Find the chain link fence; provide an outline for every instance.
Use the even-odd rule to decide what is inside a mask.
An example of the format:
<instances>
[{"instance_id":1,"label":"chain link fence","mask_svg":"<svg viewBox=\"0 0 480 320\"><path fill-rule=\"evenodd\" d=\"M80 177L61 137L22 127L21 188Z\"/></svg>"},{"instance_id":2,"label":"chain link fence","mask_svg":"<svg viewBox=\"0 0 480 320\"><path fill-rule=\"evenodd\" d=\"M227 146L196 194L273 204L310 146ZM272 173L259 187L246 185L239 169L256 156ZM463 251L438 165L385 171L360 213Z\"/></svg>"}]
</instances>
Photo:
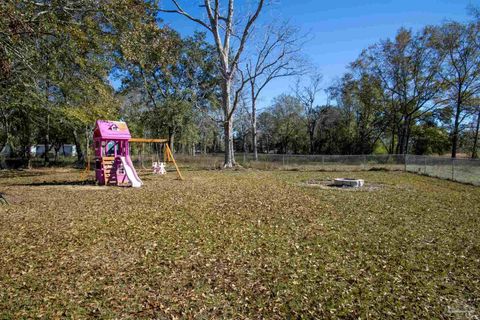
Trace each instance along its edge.
<instances>
[{"instance_id":1,"label":"chain link fence","mask_svg":"<svg viewBox=\"0 0 480 320\"><path fill-rule=\"evenodd\" d=\"M301 155L279 154L259 154L256 161L253 154L241 153L235 155L236 162L244 167L249 168L271 170L275 169L286 170L317 170L334 171L341 170L354 171L376 169L401 170L405 170L405 156L401 155ZM201 169L220 169L223 165L224 158L223 154L212 154L189 156L177 154L176 158L178 162L185 166Z\"/></svg>"},{"instance_id":2,"label":"chain link fence","mask_svg":"<svg viewBox=\"0 0 480 320\"><path fill-rule=\"evenodd\" d=\"M253 154L243 153L236 153L235 160L244 167L249 168L268 170L277 170L320 171L348 171L381 170L404 171L466 183L480 185L480 159L454 159L445 157L406 155L300 155L276 154L258 154L258 160L255 160ZM180 165L198 169L218 169L222 167L224 158L223 154L211 154L191 156L177 154L176 158Z\"/></svg>"},{"instance_id":3,"label":"chain link fence","mask_svg":"<svg viewBox=\"0 0 480 320\"><path fill-rule=\"evenodd\" d=\"M480 185L480 159L455 159L444 157L408 155L301 155L277 154L259 154L256 161L253 154L245 153L237 153L235 157L237 162L244 167L263 170L325 171L348 171L381 170L404 171L466 183ZM193 155L176 154L175 157L180 166L185 168L210 170L222 168L224 159L224 154L207 154ZM162 161L162 157L156 154L145 154L143 155L132 155L132 160L137 169L151 170L152 162ZM27 167L27 162L21 159L0 157L0 169L15 169ZM59 157L53 166L73 166L76 159L71 157ZM32 158L29 164L33 167L43 167L43 160L39 158Z\"/></svg>"},{"instance_id":4,"label":"chain link fence","mask_svg":"<svg viewBox=\"0 0 480 320\"><path fill-rule=\"evenodd\" d=\"M478 185L480 185L480 160L476 159L455 159L449 158L425 156L407 155L405 158L405 170L411 172L417 173L434 177Z\"/></svg>"}]
</instances>

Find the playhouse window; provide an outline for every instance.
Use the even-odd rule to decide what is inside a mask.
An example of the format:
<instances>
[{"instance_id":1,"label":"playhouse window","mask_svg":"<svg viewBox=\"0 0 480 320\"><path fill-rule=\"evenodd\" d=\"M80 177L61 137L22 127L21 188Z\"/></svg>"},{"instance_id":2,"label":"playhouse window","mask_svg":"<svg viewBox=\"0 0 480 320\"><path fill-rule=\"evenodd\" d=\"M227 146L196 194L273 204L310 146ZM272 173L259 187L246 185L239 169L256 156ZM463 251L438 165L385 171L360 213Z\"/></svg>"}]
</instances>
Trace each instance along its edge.
<instances>
[{"instance_id":1,"label":"playhouse window","mask_svg":"<svg viewBox=\"0 0 480 320\"><path fill-rule=\"evenodd\" d=\"M115 141L109 141L106 146L106 155L109 156L114 156L116 153L116 147L117 145Z\"/></svg>"}]
</instances>

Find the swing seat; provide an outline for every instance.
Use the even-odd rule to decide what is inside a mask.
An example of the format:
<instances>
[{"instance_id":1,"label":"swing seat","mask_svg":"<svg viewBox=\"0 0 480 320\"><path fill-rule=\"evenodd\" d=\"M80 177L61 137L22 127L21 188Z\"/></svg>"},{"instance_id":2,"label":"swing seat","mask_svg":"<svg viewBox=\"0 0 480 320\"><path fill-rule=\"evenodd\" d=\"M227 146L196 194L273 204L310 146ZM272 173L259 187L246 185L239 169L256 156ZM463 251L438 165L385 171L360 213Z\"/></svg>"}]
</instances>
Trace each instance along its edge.
<instances>
[{"instance_id":1,"label":"swing seat","mask_svg":"<svg viewBox=\"0 0 480 320\"><path fill-rule=\"evenodd\" d=\"M165 165L165 163L161 162L154 162L152 163L153 173L156 174L162 174L160 175L166 174Z\"/></svg>"},{"instance_id":2,"label":"swing seat","mask_svg":"<svg viewBox=\"0 0 480 320\"><path fill-rule=\"evenodd\" d=\"M158 173L162 175L166 174L165 165L165 163L161 162L159 164L159 169L158 167L159 172Z\"/></svg>"},{"instance_id":3,"label":"swing seat","mask_svg":"<svg viewBox=\"0 0 480 320\"><path fill-rule=\"evenodd\" d=\"M152 164L153 172L154 174L158 174L159 172L159 163L157 162L153 162Z\"/></svg>"}]
</instances>

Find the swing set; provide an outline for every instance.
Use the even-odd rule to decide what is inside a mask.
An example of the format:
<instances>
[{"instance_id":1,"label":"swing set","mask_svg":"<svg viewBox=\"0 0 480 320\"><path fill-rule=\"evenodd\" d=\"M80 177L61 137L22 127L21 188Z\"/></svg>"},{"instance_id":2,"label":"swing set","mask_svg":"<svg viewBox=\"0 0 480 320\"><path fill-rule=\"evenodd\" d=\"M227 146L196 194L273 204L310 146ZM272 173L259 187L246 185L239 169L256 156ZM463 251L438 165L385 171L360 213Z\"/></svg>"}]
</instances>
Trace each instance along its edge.
<instances>
[{"instance_id":1,"label":"swing set","mask_svg":"<svg viewBox=\"0 0 480 320\"><path fill-rule=\"evenodd\" d=\"M132 138L128 140L131 143L155 143L160 145L160 147L164 146L163 159L163 164L160 160L159 151L160 148L156 147L157 161L154 160L152 155L152 167L155 173L162 173L164 169L164 163L173 163L175 167L178 176L180 180L184 180L183 176L182 176L177 164L174 158L168 143L168 139L159 139L137 138ZM143 160L142 165L143 167Z\"/></svg>"}]
</instances>

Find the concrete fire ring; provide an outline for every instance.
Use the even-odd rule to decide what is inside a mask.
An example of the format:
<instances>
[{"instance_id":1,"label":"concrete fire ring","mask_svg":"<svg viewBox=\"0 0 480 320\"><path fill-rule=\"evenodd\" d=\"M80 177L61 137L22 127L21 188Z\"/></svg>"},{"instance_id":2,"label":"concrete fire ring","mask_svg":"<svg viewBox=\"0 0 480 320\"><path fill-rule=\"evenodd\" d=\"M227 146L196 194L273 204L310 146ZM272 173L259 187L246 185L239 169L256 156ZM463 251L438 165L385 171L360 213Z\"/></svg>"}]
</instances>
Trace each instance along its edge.
<instances>
[{"instance_id":1,"label":"concrete fire ring","mask_svg":"<svg viewBox=\"0 0 480 320\"><path fill-rule=\"evenodd\" d=\"M364 181L363 179L343 178L337 178L335 179L334 180L334 184L335 186L344 187L349 187L358 188L364 186Z\"/></svg>"}]
</instances>

